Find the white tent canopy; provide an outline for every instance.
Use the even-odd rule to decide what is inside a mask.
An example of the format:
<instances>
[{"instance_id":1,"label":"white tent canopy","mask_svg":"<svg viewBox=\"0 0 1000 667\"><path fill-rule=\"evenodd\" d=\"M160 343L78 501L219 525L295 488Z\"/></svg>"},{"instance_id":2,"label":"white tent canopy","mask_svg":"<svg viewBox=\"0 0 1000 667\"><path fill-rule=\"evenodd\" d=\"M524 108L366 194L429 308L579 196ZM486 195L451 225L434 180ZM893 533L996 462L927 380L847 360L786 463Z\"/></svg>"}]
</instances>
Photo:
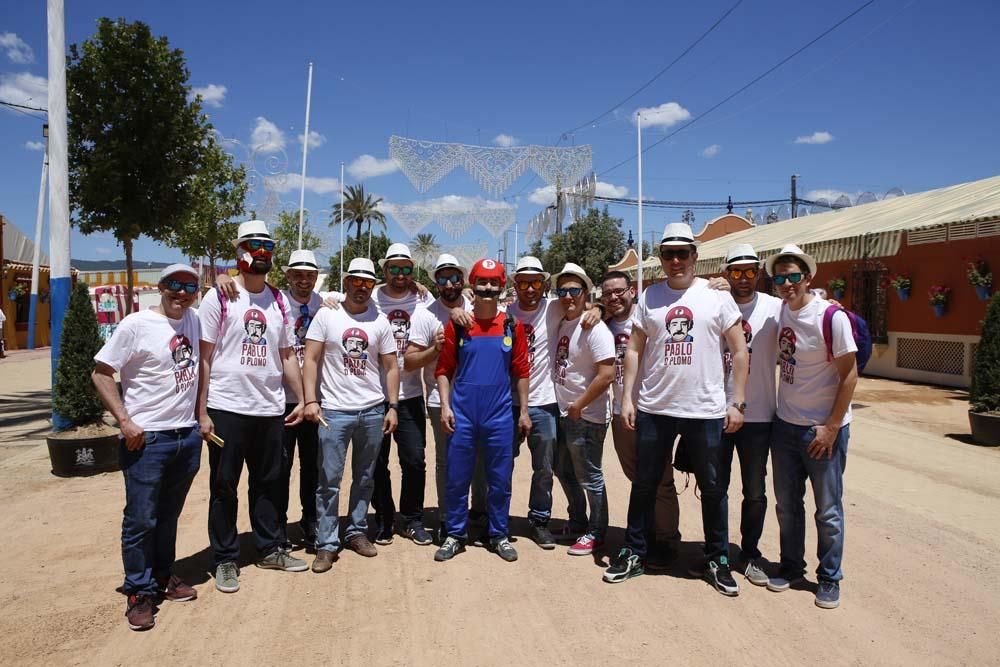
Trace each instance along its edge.
<instances>
[{"instance_id":1,"label":"white tent canopy","mask_svg":"<svg viewBox=\"0 0 1000 667\"><path fill-rule=\"evenodd\" d=\"M31 264L33 260L34 243L11 223L9 219L4 219L3 230L3 259L25 264ZM47 255L41 254L40 265L48 265L49 261Z\"/></svg>"}]
</instances>

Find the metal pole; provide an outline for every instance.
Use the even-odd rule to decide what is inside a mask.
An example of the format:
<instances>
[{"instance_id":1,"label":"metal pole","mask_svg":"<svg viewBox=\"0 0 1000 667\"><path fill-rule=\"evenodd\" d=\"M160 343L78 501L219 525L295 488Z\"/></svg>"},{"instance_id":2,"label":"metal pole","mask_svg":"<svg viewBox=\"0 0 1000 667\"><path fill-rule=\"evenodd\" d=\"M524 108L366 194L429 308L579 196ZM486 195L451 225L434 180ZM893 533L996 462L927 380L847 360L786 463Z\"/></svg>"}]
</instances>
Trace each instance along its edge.
<instances>
[{"instance_id":1,"label":"metal pole","mask_svg":"<svg viewBox=\"0 0 1000 667\"><path fill-rule=\"evenodd\" d=\"M796 219L797 215L797 181L798 175L794 173L791 177L791 217Z\"/></svg>"},{"instance_id":2,"label":"metal pole","mask_svg":"<svg viewBox=\"0 0 1000 667\"><path fill-rule=\"evenodd\" d=\"M63 0L47 0L47 8L49 155L50 265L50 312L52 348L51 365L53 389L55 382L55 371L60 357L63 322L70 298L71 287L68 178L67 112L64 7ZM65 430L72 425L66 418L52 411L53 431Z\"/></svg>"},{"instance_id":3,"label":"metal pole","mask_svg":"<svg viewBox=\"0 0 1000 667\"><path fill-rule=\"evenodd\" d=\"M340 221L340 277L341 287L334 287L334 291L339 291L343 289L342 285L344 274L344 231L343 227L344 217L344 163L340 162L340 201L341 205L340 214Z\"/></svg>"},{"instance_id":4,"label":"metal pole","mask_svg":"<svg viewBox=\"0 0 1000 667\"><path fill-rule=\"evenodd\" d=\"M643 251L642 247L643 229L643 203L642 185L643 181L642 174L642 146L641 123L641 114L637 113L637 120L636 124L637 130L637 153L638 175L638 191L637 195L638 201L637 217L638 223L638 235L640 240L637 251L638 262L637 269L637 294L641 296L643 287Z\"/></svg>"},{"instance_id":5,"label":"metal pole","mask_svg":"<svg viewBox=\"0 0 1000 667\"><path fill-rule=\"evenodd\" d=\"M515 221L514 228L514 260L516 264L518 257L518 226Z\"/></svg>"},{"instance_id":6,"label":"metal pole","mask_svg":"<svg viewBox=\"0 0 1000 667\"><path fill-rule=\"evenodd\" d=\"M39 192L34 240L33 257L27 339L27 349L35 349L35 332L37 308L37 301L39 282L39 275L41 240L42 230L44 219L47 173L48 169L47 140L47 130L46 133L46 145L44 150Z\"/></svg>"},{"instance_id":7,"label":"metal pole","mask_svg":"<svg viewBox=\"0 0 1000 667\"><path fill-rule=\"evenodd\" d=\"M309 129L311 98L312 78L313 65L310 61L308 68L307 98L306 103L305 123L303 141L303 153L300 192L299 225L298 232L298 249L302 249L303 226L304 216L304 196L306 180L307 158L309 138Z\"/></svg>"}]
</instances>

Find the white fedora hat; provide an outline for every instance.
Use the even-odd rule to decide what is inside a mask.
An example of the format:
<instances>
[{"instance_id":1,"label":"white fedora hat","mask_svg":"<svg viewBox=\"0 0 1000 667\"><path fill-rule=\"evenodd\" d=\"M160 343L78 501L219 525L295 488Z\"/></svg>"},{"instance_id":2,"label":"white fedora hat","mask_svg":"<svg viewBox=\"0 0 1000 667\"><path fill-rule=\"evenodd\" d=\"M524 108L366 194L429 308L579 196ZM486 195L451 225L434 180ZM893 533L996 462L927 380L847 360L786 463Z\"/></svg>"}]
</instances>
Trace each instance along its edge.
<instances>
[{"instance_id":1,"label":"white fedora hat","mask_svg":"<svg viewBox=\"0 0 1000 667\"><path fill-rule=\"evenodd\" d=\"M774 265L779 258L788 256L795 257L803 261L807 265L809 274L813 277L816 277L817 268L817 264L813 257L805 253L796 244L787 244L778 253L769 257L765 262L765 268L770 276L774 277Z\"/></svg>"},{"instance_id":2,"label":"white fedora hat","mask_svg":"<svg viewBox=\"0 0 1000 667\"><path fill-rule=\"evenodd\" d=\"M378 277L375 271L374 263L369 258L356 258L351 260L348 270L344 276L354 276L368 279L377 280Z\"/></svg>"},{"instance_id":3,"label":"white fedora hat","mask_svg":"<svg viewBox=\"0 0 1000 667\"><path fill-rule=\"evenodd\" d=\"M238 247L242 242L253 239L273 240L269 233L265 222L258 219L239 223L237 239L232 242L234 247Z\"/></svg>"},{"instance_id":4,"label":"white fedora hat","mask_svg":"<svg viewBox=\"0 0 1000 667\"><path fill-rule=\"evenodd\" d=\"M682 246L686 245L697 246L691 227L686 223L668 223L665 227L659 246Z\"/></svg>"},{"instance_id":5,"label":"white fedora hat","mask_svg":"<svg viewBox=\"0 0 1000 667\"><path fill-rule=\"evenodd\" d=\"M468 271L461 265L456 257L447 253L441 253L437 259L433 271L434 276L440 270L447 268L453 268L460 271L464 277Z\"/></svg>"},{"instance_id":6,"label":"white fedora hat","mask_svg":"<svg viewBox=\"0 0 1000 667\"><path fill-rule=\"evenodd\" d=\"M732 246L728 251L725 260L725 265L727 268L734 265L749 264L760 265L760 260L757 254L751 245L743 243Z\"/></svg>"},{"instance_id":7,"label":"white fedora hat","mask_svg":"<svg viewBox=\"0 0 1000 667\"><path fill-rule=\"evenodd\" d=\"M384 267L385 263L390 260L406 260L413 264L412 255L408 246L402 243L392 243L387 250L385 257L379 260L379 267Z\"/></svg>"},{"instance_id":8,"label":"white fedora hat","mask_svg":"<svg viewBox=\"0 0 1000 667\"><path fill-rule=\"evenodd\" d=\"M544 281L550 279L550 274L544 271L541 261L533 256L527 255L520 258L515 266L514 277L518 275L530 275L537 274L542 276Z\"/></svg>"},{"instance_id":9,"label":"white fedora hat","mask_svg":"<svg viewBox=\"0 0 1000 667\"><path fill-rule=\"evenodd\" d=\"M319 267L313 251L309 250L296 250L291 253L288 265L282 267L282 272L286 272L291 269L314 271L319 272Z\"/></svg>"},{"instance_id":10,"label":"white fedora hat","mask_svg":"<svg viewBox=\"0 0 1000 667\"><path fill-rule=\"evenodd\" d=\"M198 271L189 265L182 263L176 263L168 266L163 269L160 274L160 279L161 281L175 274L190 274L199 280L199 275Z\"/></svg>"},{"instance_id":11,"label":"white fedora hat","mask_svg":"<svg viewBox=\"0 0 1000 667\"><path fill-rule=\"evenodd\" d=\"M575 263L567 262L559 273L554 276L554 282L558 285L559 280L563 277L571 276L576 277L582 280L588 292L592 291L593 285L591 280L587 275L584 269Z\"/></svg>"}]
</instances>

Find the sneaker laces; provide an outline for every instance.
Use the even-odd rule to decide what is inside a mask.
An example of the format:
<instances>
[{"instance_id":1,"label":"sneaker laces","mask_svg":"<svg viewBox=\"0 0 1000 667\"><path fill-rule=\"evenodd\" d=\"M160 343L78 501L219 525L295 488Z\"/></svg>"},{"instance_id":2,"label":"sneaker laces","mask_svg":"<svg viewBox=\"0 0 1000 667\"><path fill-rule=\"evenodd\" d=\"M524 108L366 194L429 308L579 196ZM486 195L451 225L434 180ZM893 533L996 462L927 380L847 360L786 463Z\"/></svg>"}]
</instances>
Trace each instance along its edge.
<instances>
[{"instance_id":1,"label":"sneaker laces","mask_svg":"<svg viewBox=\"0 0 1000 667\"><path fill-rule=\"evenodd\" d=\"M235 564L226 562L220 565L221 574L223 578L235 577L238 576L238 571Z\"/></svg>"}]
</instances>

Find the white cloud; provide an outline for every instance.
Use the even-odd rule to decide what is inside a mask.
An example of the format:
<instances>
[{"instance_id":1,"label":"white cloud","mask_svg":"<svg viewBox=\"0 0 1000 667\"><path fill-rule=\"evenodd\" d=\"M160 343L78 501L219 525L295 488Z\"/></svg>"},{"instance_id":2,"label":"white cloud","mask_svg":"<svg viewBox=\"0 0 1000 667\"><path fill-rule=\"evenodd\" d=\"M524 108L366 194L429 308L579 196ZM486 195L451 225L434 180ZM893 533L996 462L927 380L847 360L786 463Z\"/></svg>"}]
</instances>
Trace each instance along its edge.
<instances>
[{"instance_id":1,"label":"white cloud","mask_svg":"<svg viewBox=\"0 0 1000 667\"><path fill-rule=\"evenodd\" d=\"M114 248L102 247L94 247L94 252L101 255L109 255L114 252Z\"/></svg>"},{"instance_id":2,"label":"white cloud","mask_svg":"<svg viewBox=\"0 0 1000 667\"><path fill-rule=\"evenodd\" d=\"M810 135L805 135L797 137L794 141L795 144L825 144L831 142L834 138L832 134L826 131L817 131Z\"/></svg>"},{"instance_id":3,"label":"white cloud","mask_svg":"<svg viewBox=\"0 0 1000 667\"><path fill-rule=\"evenodd\" d=\"M25 148L29 150L36 151L40 151L44 150L45 146L45 142L33 141L27 141L25 144Z\"/></svg>"},{"instance_id":4,"label":"white cloud","mask_svg":"<svg viewBox=\"0 0 1000 667\"><path fill-rule=\"evenodd\" d=\"M510 135L502 133L493 138L493 143L502 147L509 147L517 145L520 143L519 139Z\"/></svg>"},{"instance_id":5,"label":"white cloud","mask_svg":"<svg viewBox=\"0 0 1000 667\"><path fill-rule=\"evenodd\" d=\"M200 95L204 104L216 108L222 107L227 91L227 86L218 84L209 84L204 87L193 87L188 97L192 100L195 96Z\"/></svg>"},{"instance_id":6,"label":"white cloud","mask_svg":"<svg viewBox=\"0 0 1000 667\"><path fill-rule=\"evenodd\" d=\"M399 166L393 159L380 159L368 154L363 154L356 159L347 166L347 170L352 178L360 180L390 174L399 170Z\"/></svg>"},{"instance_id":7,"label":"white cloud","mask_svg":"<svg viewBox=\"0 0 1000 667\"><path fill-rule=\"evenodd\" d=\"M667 102L656 107L642 108L637 109L637 113L641 115L643 128L650 127L659 127L668 128L678 123L690 119L691 113L676 102ZM632 116L632 121L635 125L636 116Z\"/></svg>"},{"instance_id":8,"label":"white cloud","mask_svg":"<svg viewBox=\"0 0 1000 667\"><path fill-rule=\"evenodd\" d=\"M0 33L0 49L4 49L9 60L14 63L19 64L28 64L33 63L35 59L33 51L30 46L14 33L8 32Z\"/></svg>"},{"instance_id":9,"label":"white cloud","mask_svg":"<svg viewBox=\"0 0 1000 667\"><path fill-rule=\"evenodd\" d=\"M36 76L26 72L20 73L10 73L0 74L0 98L7 102L20 105L42 108L47 108L47 78Z\"/></svg>"},{"instance_id":10,"label":"white cloud","mask_svg":"<svg viewBox=\"0 0 1000 667\"><path fill-rule=\"evenodd\" d=\"M432 216L446 214L459 214L478 209L507 209L514 208L514 205L504 201L496 200L488 200L478 196L470 197L455 195L449 195L438 198L420 201L406 207L411 210L421 210ZM389 202L383 201L378 207L392 216L399 206Z\"/></svg>"},{"instance_id":11,"label":"white cloud","mask_svg":"<svg viewBox=\"0 0 1000 667\"><path fill-rule=\"evenodd\" d=\"M714 144L707 147L700 152L700 155L705 158L711 158L719 154L722 148L720 144Z\"/></svg>"},{"instance_id":12,"label":"white cloud","mask_svg":"<svg viewBox=\"0 0 1000 667\"><path fill-rule=\"evenodd\" d=\"M283 151L286 144L286 140L284 134L274 123L262 116L256 118L256 123L250 138L251 146L256 150L262 153L271 153Z\"/></svg>"},{"instance_id":13,"label":"white cloud","mask_svg":"<svg viewBox=\"0 0 1000 667\"><path fill-rule=\"evenodd\" d=\"M317 148L325 144L327 140L325 136L313 130L310 130L309 135L309 149ZM298 134L297 139L300 145L304 142L304 134Z\"/></svg>"},{"instance_id":14,"label":"white cloud","mask_svg":"<svg viewBox=\"0 0 1000 667\"><path fill-rule=\"evenodd\" d=\"M302 175L295 173L289 173L280 177L269 177L265 179L267 187L280 194L300 191L302 183ZM304 189L315 194L324 195L336 192L339 196L340 182L338 178L315 177L306 176Z\"/></svg>"},{"instance_id":15,"label":"white cloud","mask_svg":"<svg viewBox=\"0 0 1000 667\"><path fill-rule=\"evenodd\" d=\"M535 189L528 197L528 202L541 206L547 206L555 203L555 186L547 186ZM595 196L620 198L627 196L629 191L627 187L623 186L618 186L610 183L598 181L596 185L595 192Z\"/></svg>"}]
</instances>

